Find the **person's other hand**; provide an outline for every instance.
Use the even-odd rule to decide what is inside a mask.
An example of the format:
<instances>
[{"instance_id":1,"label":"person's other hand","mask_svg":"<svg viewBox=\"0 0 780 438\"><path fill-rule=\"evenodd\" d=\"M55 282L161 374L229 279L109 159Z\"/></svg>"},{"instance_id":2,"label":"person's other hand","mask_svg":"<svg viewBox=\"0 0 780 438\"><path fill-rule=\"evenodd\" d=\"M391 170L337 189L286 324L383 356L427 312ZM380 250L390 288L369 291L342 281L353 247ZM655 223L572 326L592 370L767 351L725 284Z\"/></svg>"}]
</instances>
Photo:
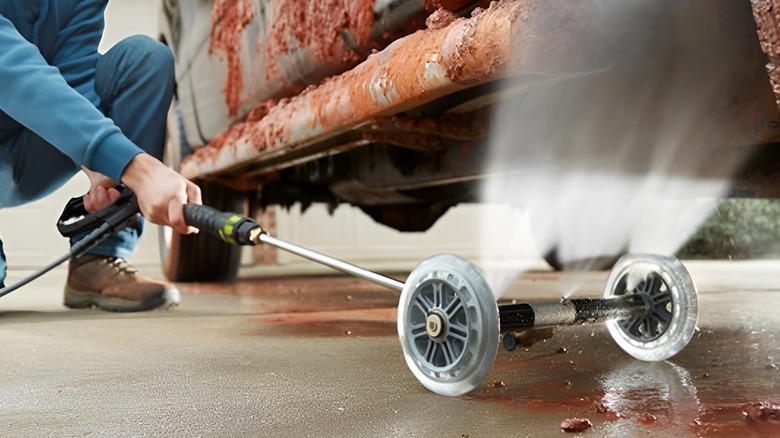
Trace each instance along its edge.
<instances>
[{"instance_id":1,"label":"person's other hand","mask_svg":"<svg viewBox=\"0 0 780 438\"><path fill-rule=\"evenodd\" d=\"M89 170L87 167L81 166L82 171L86 174L90 182L90 189L88 193L83 196L83 204L87 212L92 213L99 211L113 204L120 196L120 192L115 188L117 184L114 180L98 172Z\"/></svg>"},{"instance_id":2,"label":"person's other hand","mask_svg":"<svg viewBox=\"0 0 780 438\"><path fill-rule=\"evenodd\" d=\"M200 188L150 155L146 154L139 154L132 159L123 172L121 179L136 195L142 215L151 222L160 225L169 226L183 234L198 233L197 228L187 225L184 220L183 211L183 205L187 203L202 204Z\"/></svg>"}]
</instances>

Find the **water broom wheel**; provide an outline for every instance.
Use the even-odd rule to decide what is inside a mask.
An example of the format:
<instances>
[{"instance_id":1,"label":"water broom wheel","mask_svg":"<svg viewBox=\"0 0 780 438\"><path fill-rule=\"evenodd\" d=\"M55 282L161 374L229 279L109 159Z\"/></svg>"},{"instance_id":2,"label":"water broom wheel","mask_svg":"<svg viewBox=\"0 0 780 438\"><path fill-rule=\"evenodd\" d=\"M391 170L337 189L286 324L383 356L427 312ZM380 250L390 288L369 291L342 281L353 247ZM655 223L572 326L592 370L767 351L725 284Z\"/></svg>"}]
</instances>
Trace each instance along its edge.
<instances>
[{"instance_id":1,"label":"water broom wheel","mask_svg":"<svg viewBox=\"0 0 780 438\"><path fill-rule=\"evenodd\" d=\"M440 395L457 396L469 392L481 383L495 360L499 341L499 315L495 299L490 288L477 267L465 259L450 254L443 254L431 257L421 262L408 277L401 295L398 310L398 332L406 363L417 378L426 388Z\"/></svg>"},{"instance_id":2,"label":"water broom wheel","mask_svg":"<svg viewBox=\"0 0 780 438\"><path fill-rule=\"evenodd\" d=\"M682 350L689 342L695 333L698 317L697 291L689 273L680 261L674 257L669 257L646 254L634 254L621 257L611 272L606 284L604 298L634 295L640 296L650 310L644 315L635 315L629 318L611 320L606 323L613 338L621 348L635 358L646 361L660 361L668 359Z\"/></svg>"}]
</instances>

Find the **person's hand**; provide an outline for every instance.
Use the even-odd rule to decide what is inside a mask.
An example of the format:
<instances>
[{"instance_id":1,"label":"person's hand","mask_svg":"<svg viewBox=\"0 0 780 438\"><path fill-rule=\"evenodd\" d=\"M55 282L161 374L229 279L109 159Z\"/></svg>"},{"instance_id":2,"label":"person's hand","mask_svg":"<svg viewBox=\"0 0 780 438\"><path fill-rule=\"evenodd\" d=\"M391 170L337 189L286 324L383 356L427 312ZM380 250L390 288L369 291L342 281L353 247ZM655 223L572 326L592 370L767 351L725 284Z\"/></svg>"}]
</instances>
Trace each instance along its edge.
<instances>
[{"instance_id":1,"label":"person's hand","mask_svg":"<svg viewBox=\"0 0 780 438\"><path fill-rule=\"evenodd\" d=\"M90 182L90 189L88 193L83 196L83 201L84 207L88 213L93 213L101 210L113 204L120 196L120 192L115 188L117 184L114 180L98 172L89 170L87 167L81 166L82 171L86 174Z\"/></svg>"},{"instance_id":2,"label":"person's hand","mask_svg":"<svg viewBox=\"0 0 780 438\"><path fill-rule=\"evenodd\" d=\"M151 222L160 225L169 226L183 234L198 233L197 228L187 225L184 220L183 211L183 205L187 203L202 204L201 195L199 187L169 168L153 157L147 154L139 154L132 159L123 172L121 179L136 195L142 215Z\"/></svg>"}]
</instances>

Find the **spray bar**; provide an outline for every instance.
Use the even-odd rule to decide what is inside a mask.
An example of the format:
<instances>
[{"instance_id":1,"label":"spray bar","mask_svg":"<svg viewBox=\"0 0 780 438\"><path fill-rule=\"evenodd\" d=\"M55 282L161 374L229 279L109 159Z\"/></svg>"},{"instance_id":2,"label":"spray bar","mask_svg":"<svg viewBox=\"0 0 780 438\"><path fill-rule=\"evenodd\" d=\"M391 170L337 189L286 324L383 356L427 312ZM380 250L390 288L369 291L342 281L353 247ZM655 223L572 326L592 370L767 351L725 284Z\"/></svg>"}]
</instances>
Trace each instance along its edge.
<instances>
[{"instance_id":1,"label":"spray bar","mask_svg":"<svg viewBox=\"0 0 780 438\"><path fill-rule=\"evenodd\" d=\"M502 331L509 330L522 330L536 328L544 328L588 322L596 322L607 319L622 319L634 316L639 318L648 313L651 309L641 298L634 296L630 298L598 299L565 299L557 303L530 303L503 305L499 307L500 326Z\"/></svg>"},{"instance_id":2,"label":"spray bar","mask_svg":"<svg viewBox=\"0 0 780 438\"><path fill-rule=\"evenodd\" d=\"M517 332L522 330L549 328L582 323L592 323L606 320L623 319L642 320L654 310L652 304L638 295L634 295L626 297L599 299L564 299L557 303L528 303L504 305L499 306L499 318L500 330L506 333L502 342L505 348L510 351L514 350L518 344Z\"/></svg>"}]
</instances>

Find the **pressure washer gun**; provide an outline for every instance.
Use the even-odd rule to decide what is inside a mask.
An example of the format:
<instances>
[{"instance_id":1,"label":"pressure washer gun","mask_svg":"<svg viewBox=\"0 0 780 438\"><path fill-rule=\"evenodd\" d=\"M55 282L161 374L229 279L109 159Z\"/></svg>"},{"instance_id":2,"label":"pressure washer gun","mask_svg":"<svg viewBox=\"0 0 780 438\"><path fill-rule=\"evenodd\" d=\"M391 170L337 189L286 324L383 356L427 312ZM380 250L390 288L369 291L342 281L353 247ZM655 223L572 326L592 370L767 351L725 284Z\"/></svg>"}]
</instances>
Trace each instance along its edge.
<instances>
[{"instance_id":1,"label":"pressure washer gun","mask_svg":"<svg viewBox=\"0 0 780 438\"><path fill-rule=\"evenodd\" d=\"M87 212L83 202L83 196L72 198L66 205L57 222L57 229L63 237L70 238L92 230L90 234L71 247L71 256L77 257L96 245L113 233L129 226L140 227L140 221L138 217L139 209L137 199L132 191L125 186L121 185L116 187L120 194L119 198L111 205L97 212L91 213Z\"/></svg>"},{"instance_id":2,"label":"pressure washer gun","mask_svg":"<svg viewBox=\"0 0 780 438\"><path fill-rule=\"evenodd\" d=\"M70 251L48 265L13 285L0 289L0 298L40 277L68 259L82 255L115 232L129 226L140 226L139 217L139 210L137 200L133 192L121 184L118 188L120 196L115 203L104 209L94 213L87 212L83 203L83 197L72 198L67 204L57 223L58 230L62 236L70 238L86 232L90 232L85 237L71 246Z\"/></svg>"},{"instance_id":3,"label":"pressure washer gun","mask_svg":"<svg viewBox=\"0 0 780 438\"><path fill-rule=\"evenodd\" d=\"M87 213L83 203L83 197L72 198L67 204L57 223L58 230L62 236L69 238L94 229L88 237L79 242L88 241L71 249L71 255L77 257L96 245L111 234L128 226L137 226L141 223L138 218L139 209L137 198L131 190L121 185L116 187L121 194L115 203L95 213ZM219 238L230 244L249 245L260 243L258 238L263 229L255 221L234 213L222 212L210 207L196 204L185 204L184 209L185 222Z\"/></svg>"},{"instance_id":4,"label":"pressure washer gun","mask_svg":"<svg viewBox=\"0 0 780 438\"><path fill-rule=\"evenodd\" d=\"M90 234L71 249L71 256L77 257L113 233L126 227L141 225L138 216L139 210L137 198L132 191L124 186L116 186L121 195L114 204L94 213L88 213L84 207L83 197L74 198L69 201L57 223L58 232L65 237L72 237L93 230ZM240 245L259 244L259 234L264 231L255 221L234 213L222 212L210 207L196 204L185 204L184 209L185 222L219 238L228 243Z\"/></svg>"},{"instance_id":5,"label":"pressure washer gun","mask_svg":"<svg viewBox=\"0 0 780 438\"><path fill-rule=\"evenodd\" d=\"M113 233L126 227L140 225L138 201L133 192L121 184L117 188L121 195L113 205L94 213L88 213L84 207L83 197L74 198L69 201L57 223L58 231L65 237L72 237L93 230L90 234L71 248L71 257L78 257ZM264 231L258 223L246 217L233 213L220 211L208 206L193 204L185 204L183 212L186 223L215 236L228 243L238 245L256 245L260 243L260 236Z\"/></svg>"},{"instance_id":6,"label":"pressure washer gun","mask_svg":"<svg viewBox=\"0 0 780 438\"><path fill-rule=\"evenodd\" d=\"M83 196L71 199L66 205L57 222L57 229L63 237L71 238L86 233L85 237L73 244L68 252L51 263L15 284L0 290L0 298L29 283L71 258L79 257L117 231L132 226L140 227L140 212L135 194L123 184L115 187L120 193L119 198L111 205L97 212L89 213L84 206ZM229 243L243 245L255 245L259 243L259 235L263 232L261 227L250 219L231 213L220 212L210 207L192 204L187 204L184 209L185 219L187 223L216 236Z\"/></svg>"}]
</instances>

